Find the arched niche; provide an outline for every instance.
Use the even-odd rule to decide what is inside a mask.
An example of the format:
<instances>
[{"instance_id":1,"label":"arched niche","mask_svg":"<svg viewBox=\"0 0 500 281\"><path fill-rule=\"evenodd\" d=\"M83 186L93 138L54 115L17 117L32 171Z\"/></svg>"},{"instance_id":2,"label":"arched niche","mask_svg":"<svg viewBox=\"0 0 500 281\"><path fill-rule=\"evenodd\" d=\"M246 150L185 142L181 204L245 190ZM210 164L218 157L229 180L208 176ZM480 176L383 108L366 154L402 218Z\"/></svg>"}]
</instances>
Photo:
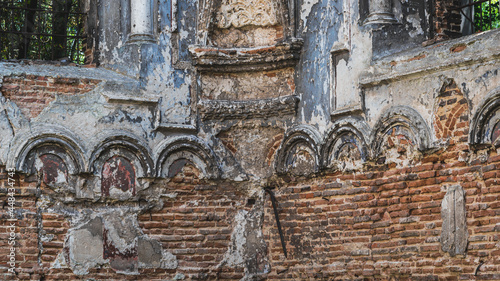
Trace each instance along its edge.
<instances>
[{"instance_id":1,"label":"arched niche","mask_svg":"<svg viewBox=\"0 0 500 281\"><path fill-rule=\"evenodd\" d=\"M104 161L116 155L122 156L129 160L137 169L137 177L150 177L154 175L154 165L151 156L151 152L148 148L146 142L135 136L128 135L120 135L110 136L100 142L98 146L94 148L93 152L90 159L91 167L91 172L95 173L101 171Z\"/></svg>"},{"instance_id":2,"label":"arched niche","mask_svg":"<svg viewBox=\"0 0 500 281\"><path fill-rule=\"evenodd\" d=\"M367 144L370 133L370 130L368 126L362 119L348 117L336 121L332 127L328 132L321 151L321 162L324 168L329 168L354 169L371 156L369 148Z\"/></svg>"},{"instance_id":3,"label":"arched niche","mask_svg":"<svg viewBox=\"0 0 500 281\"><path fill-rule=\"evenodd\" d=\"M79 174L84 171L86 166L84 158L84 151L77 137L71 132L65 128L48 125L41 127L34 127L27 133L20 132L14 140L7 164L8 167L12 167L19 172L25 173L28 181L37 179L31 176L39 175L42 182L50 186L63 185L72 190L75 188L74 183L70 176Z\"/></svg>"},{"instance_id":4,"label":"arched niche","mask_svg":"<svg viewBox=\"0 0 500 281\"><path fill-rule=\"evenodd\" d=\"M87 165L84 156L84 149L79 140L71 131L61 127L47 125L34 127L28 132L20 132L13 140L7 163L8 167L15 168L17 171L25 173L29 176L35 172L34 167L36 160L43 155L55 155L52 157L44 157L47 163L51 161L48 159L64 161L68 174L77 174L85 171Z\"/></svg>"},{"instance_id":5,"label":"arched niche","mask_svg":"<svg viewBox=\"0 0 500 281\"><path fill-rule=\"evenodd\" d=\"M406 106L399 106L391 108L383 114L374 128L372 139L372 148L376 158L393 148L397 149L397 153L409 155L413 150L423 151L429 148L431 143L430 138L430 131L425 121L418 112L411 108ZM408 149L412 151L404 151Z\"/></svg>"},{"instance_id":6,"label":"arched niche","mask_svg":"<svg viewBox=\"0 0 500 281\"><path fill-rule=\"evenodd\" d=\"M64 156L64 154L48 152L49 153L44 153L39 151L37 156L35 156L35 162L31 170L36 169L37 173L41 173L43 182L48 185L59 184L64 184L69 182L69 174L68 167L66 163L69 159L64 160L61 156Z\"/></svg>"},{"instance_id":7,"label":"arched niche","mask_svg":"<svg viewBox=\"0 0 500 281\"><path fill-rule=\"evenodd\" d=\"M487 145L492 144L496 146L500 146L500 138L499 140L500 132L500 86L489 93L478 108L472 120L469 139L472 145Z\"/></svg>"},{"instance_id":8,"label":"arched niche","mask_svg":"<svg viewBox=\"0 0 500 281\"><path fill-rule=\"evenodd\" d=\"M303 40L297 38L296 29L295 6L294 1L286 0L200 0L198 8L196 44L189 46L194 66L201 72L220 72L224 73L231 72L264 71L287 68L295 66L300 58L300 54L303 44Z\"/></svg>"},{"instance_id":9,"label":"arched niche","mask_svg":"<svg viewBox=\"0 0 500 281\"><path fill-rule=\"evenodd\" d=\"M319 154L321 143L320 135L314 127L307 125L302 125L291 129L285 134L284 139L278 151L275 164L277 173L281 174L290 173L296 175L308 175L319 171L321 164L319 160Z\"/></svg>"},{"instance_id":10,"label":"arched niche","mask_svg":"<svg viewBox=\"0 0 500 281\"><path fill-rule=\"evenodd\" d=\"M157 177L167 178L171 178L183 171L186 167L199 171L198 178L208 178L212 179L220 177L220 170L217 164L216 158L211 148L202 141L193 136L182 136L165 140L165 141L158 146L156 163Z\"/></svg>"},{"instance_id":11,"label":"arched niche","mask_svg":"<svg viewBox=\"0 0 500 281\"><path fill-rule=\"evenodd\" d=\"M68 175L75 175L81 172L81 164L82 166L81 155L70 146L58 138L51 138L43 137L32 143L26 149L27 153L20 158L16 166L16 170L26 173L27 177L38 173L42 173L42 181L46 184L56 184L68 183Z\"/></svg>"},{"instance_id":12,"label":"arched niche","mask_svg":"<svg viewBox=\"0 0 500 281\"><path fill-rule=\"evenodd\" d=\"M151 155L146 143L137 137L128 134L126 135L122 134L106 137L94 150L90 159L91 171L96 177L100 178L99 184L95 188L94 192L100 193L102 198L109 198L121 200L126 200L136 195L141 189L138 179L150 177L154 176L154 166Z\"/></svg>"}]
</instances>

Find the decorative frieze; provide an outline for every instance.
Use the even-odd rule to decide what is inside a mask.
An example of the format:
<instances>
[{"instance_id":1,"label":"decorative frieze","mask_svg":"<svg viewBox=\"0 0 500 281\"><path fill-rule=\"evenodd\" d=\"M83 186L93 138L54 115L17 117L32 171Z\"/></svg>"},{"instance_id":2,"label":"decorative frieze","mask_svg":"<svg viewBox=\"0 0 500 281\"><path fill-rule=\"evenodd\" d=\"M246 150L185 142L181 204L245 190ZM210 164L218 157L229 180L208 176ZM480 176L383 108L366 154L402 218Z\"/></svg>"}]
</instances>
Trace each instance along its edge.
<instances>
[{"instance_id":1,"label":"decorative frieze","mask_svg":"<svg viewBox=\"0 0 500 281\"><path fill-rule=\"evenodd\" d=\"M217 14L216 23L217 28L228 28L232 26L238 28L251 25L256 26L272 26L278 24L277 14L273 1L265 0L252 0L248 1L236 0L223 0L220 8Z\"/></svg>"}]
</instances>

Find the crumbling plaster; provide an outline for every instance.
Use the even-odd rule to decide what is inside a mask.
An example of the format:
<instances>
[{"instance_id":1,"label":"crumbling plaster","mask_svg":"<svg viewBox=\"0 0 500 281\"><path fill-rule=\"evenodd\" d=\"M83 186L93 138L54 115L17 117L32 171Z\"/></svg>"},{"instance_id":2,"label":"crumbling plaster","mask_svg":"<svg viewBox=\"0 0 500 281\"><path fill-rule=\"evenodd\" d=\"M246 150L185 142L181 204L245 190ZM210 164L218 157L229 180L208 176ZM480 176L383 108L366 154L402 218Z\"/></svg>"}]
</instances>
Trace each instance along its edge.
<instances>
[{"instance_id":1,"label":"crumbling plaster","mask_svg":"<svg viewBox=\"0 0 500 281\"><path fill-rule=\"evenodd\" d=\"M39 210L64 214L71 224L65 243L65 252L52 266L71 268L75 274L84 275L92 268L108 264L119 273L136 274L139 268L157 268L176 269L178 265L175 255L163 249L161 243L145 234L138 225L137 216L151 210L161 210L166 202L176 201L176 193L165 193L164 184L170 180L170 169L180 158L195 166L203 180L213 184L230 182L235 190L257 201L248 211L237 205L233 221L230 245L219 266L243 267L247 280L269 273L267 246L262 236L265 194L262 189L284 177L318 176L324 171L361 172L366 162L376 163L377 157L386 157L379 164L395 163L400 167L416 165L422 152L441 146L432 129L437 98L443 86L451 80L457 84L469 104L470 118L480 111L488 96L498 94L499 77L500 30L491 31L425 47L418 46L427 36L427 8L414 1L395 1L394 12L397 22L393 25L363 25L363 6L352 0L336 1L318 0L301 2L295 9L298 15L290 45L263 46L212 50L208 35L197 30L200 18L197 1L159 1L153 10L153 42L129 42L128 1L102 1L99 7L99 68L90 68L22 63L0 63L0 77L31 75L100 80L93 90L79 95L58 95L36 118L27 119L14 102L1 97L0 127L4 133L0 140L0 164L13 167L41 186L40 178L33 178L33 173L43 171L36 152L43 148L59 153L69 172L67 182L53 185L45 183L44 187L55 192L44 196ZM126 156L135 170L137 195L114 193L108 199L101 193L102 167L113 156ZM413 142L401 158L397 147L384 151L390 129ZM332 55L340 49L350 55L337 70L338 85L332 90ZM310 249L295 235L291 244L307 256ZM104 257L105 235L117 254L111 258ZM396 46L394 41L404 31L408 42ZM360 255L366 255L356 244L349 244L349 249ZM140 254L152 250L159 260L152 260ZM331 100L337 97L338 108L347 110L336 113ZM265 68L251 65L256 58ZM271 55L265 54L268 47L273 50ZM396 132L395 123L404 129ZM223 38L230 46L232 38ZM37 162L36 172L30 165ZM104 244L91 244L96 239ZM257 50L260 57L250 55ZM347 182L338 183L344 188ZM213 18L201 19L210 22Z\"/></svg>"},{"instance_id":2,"label":"crumbling plaster","mask_svg":"<svg viewBox=\"0 0 500 281\"><path fill-rule=\"evenodd\" d=\"M185 128L200 128L199 136L210 146L215 144L213 136L218 133L211 121L197 122L197 99L248 100L293 94L300 96L296 114L282 119L286 131L299 124L312 125L321 135L325 135L334 122L343 116L332 115L331 100L337 94L344 107L362 109L362 113L352 112L364 118L369 127L373 128L384 112L394 106L407 106L415 110L431 126L435 98L446 79L454 79L463 91L470 103L472 117L485 95L498 85L498 64L492 59L497 53L498 31L492 31L449 42L409 50L382 58L371 62L371 44L374 28L357 24L361 18L357 2L341 1L330 2L306 2L302 4L299 28L296 32L304 39L303 53L294 73L294 81L282 86L283 80L276 78L282 75L289 78L289 69L271 72L261 77L254 72L239 74L224 74L204 77L195 75L194 67L178 68L180 62L189 62L190 58L174 50L192 39L195 28L187 19L195 14L184 3L180 4L176 17L156 19L155 42L127 44L127 17L113 10L109 3L102 6L105 21L101 22L101 68L87 69L62 66L2 64L2 76L12 76L24 74L98 79L102 82L93 90L84 94L69 96L57 96L55 101L28 125L16 111L16 105L4 100L3 104L14 134L22 135L24 130L36 124L53 124L78 132L78 139L86 140L85 147L94 147L111 133L103 133L115 124L120 124L120 130L131 132L153 148L159 144L164 137L177 134ZM330 88L331 71L330 52L340 46L349 52L349 59L339 73L336 92ZM123 57L114 57L106 52L120 49L124 53L140 52L139 61L135 63L140 70L134 76L129 73L117 74L113 64L124 65ZM235 87L235 77L243 76L244 88ZM252 89L252 82L265 94L248 94ZM160 15L173 8L160 5L157 9ZM174 31L172 19L179 24ZM227 116L227 122L231 123L232 114ZM113 5L125 5L125 1ZM131 51L123 48L136 48ZM398 14L400 21L405 20ZM455 51L460 46L466 47ZM478 48L482 51L477 55Z\"/></svg>"},{"instance_id":3,"label":"crumbling plaster","mask_svg":"<svg viewBox=\"0 0 500 281\"><path fill-rule=\"evenodd\" d=\"M440 44L422 48L414 49L392 55L378 61L361 77L360 81L363 86L367 111L367 120L371 125L376 121L382 112L382 108L394 105L408 105L417 110L428 123L432 123L433 102L447 79L454 79L466 96L472 106L472 114L478 109L484 97L498 85L498 62L495 58L499 52L497 43L500 38L499 30L495 30ZM460 52L455 51L457 47L465 46Z\"/></svg>"}]
</instances>

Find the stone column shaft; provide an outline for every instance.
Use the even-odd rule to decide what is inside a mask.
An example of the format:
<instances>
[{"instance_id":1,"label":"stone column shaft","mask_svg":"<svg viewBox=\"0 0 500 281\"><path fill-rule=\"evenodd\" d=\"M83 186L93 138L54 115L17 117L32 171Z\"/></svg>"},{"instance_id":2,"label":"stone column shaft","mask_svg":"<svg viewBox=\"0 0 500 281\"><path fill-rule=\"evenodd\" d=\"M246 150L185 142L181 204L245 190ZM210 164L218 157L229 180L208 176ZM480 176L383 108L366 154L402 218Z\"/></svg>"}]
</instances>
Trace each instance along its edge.
<instances>
[{"instance_id":1,"label":"stone column shaft","mask_svg":"<svg viewBox=\"0 0 500 281\"><path fill-rule=\"evenodd\" d=\"M130 41L153 41L153 31L152 8L152 0L130 0L131 28Z\"/></svg>"},{"instance_id":2,"label":"stone column shaft","mask_svg":"<svg viewBox=\"0 0 500 281\"><path fill-rule=\"evenodd\" d=\"M395 23L396 21L395 17L392 10L391 0L369 0L369 15L364 23L367 24L386 24Z\"/></svg>"}]
</instances>

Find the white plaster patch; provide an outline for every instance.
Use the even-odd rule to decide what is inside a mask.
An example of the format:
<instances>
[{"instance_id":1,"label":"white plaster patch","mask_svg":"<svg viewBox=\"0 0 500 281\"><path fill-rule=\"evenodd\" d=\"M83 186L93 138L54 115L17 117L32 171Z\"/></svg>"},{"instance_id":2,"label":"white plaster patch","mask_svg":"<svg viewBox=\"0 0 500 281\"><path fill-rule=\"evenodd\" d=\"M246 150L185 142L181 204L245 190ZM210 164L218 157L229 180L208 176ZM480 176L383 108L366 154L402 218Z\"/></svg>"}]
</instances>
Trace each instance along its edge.
<instances>
[{"instance_id":1,"label":"white plaster patch","mask_svg":"<svg viewBox=\"0 0 500 281\"><path fill-rule=\"evenodd\" d=\"M89 269L95 267L100 264L104 264L105 262L103 258L103 245L102 241L96 241L96 238L86 229L81 229L68 232L69 238L68 242L69 244L69 251L70 263L74 273L77 275L83 275L88 274ZM59 261L57 266L61 266L67 263Z\"/></svg>"},{"instance_id":2,"label":"white plaster patch","mask_svg":"<svg viewBox=\"0 0 500 281\"><path fill-rule=\"evenodd\" d=\"M68 266L62 252L60 253L59 253L56 259L52 264L50 268L59 269L60 269L68 268Z\"/></svg>"},{"instance_id":3,"label":"white plaster patch","mask_svg":"<svg viewBox=\"0 0 500 281\"><path fill-rule=\"evenodd\" d=\"M340 46L349 52L349 59L339 61L334 70L332 66L331 71L335 71L335 73L331 73L330 77L336 76L336 82L335 89L330 88L332 98L335 98L335 106L334 110L357 108L361 108L361 91L357 83L351 82L358 80L361 74L368 71L372 54L372 41L371 32L361 32L357 23L359 19L359 14L355 13L357 6L356 2L344 1L343 10L343 14L344 18L339 29L339 38L333 47Z\"/></svg>"},{"instance_id":4,"label":"white plaster patch","mask_svg":"<svg viewBox=\"0 0 500 281\"><path fill-rule=\"evenodd\" d=\"M165 194L161 194L160 196L169 198L170 199L174 199L176 198L178 194L176 193L163 193Z\"/></svg>"},{"instance_id":5,"label":"white plaster patch","mask_svg":"<svg viewBox=\"0 0 500 281\"><path fill-rule=\"evenodd\" d=\"M173 269L177 268L178 264L178 262L175 255L172 254L172 253L165 250L163 250L162 253L161 268L168 269Z\"/></svg>"},{"instance_id":6,"label":"white plaster patch","mask_svg":"<svg viewBox=\"0 0 500 281\"><path fill-rule=\"evenodd\" d=\"M132 252L135 248L137 244L137 238L143 233L140 233L140 228L137 221L137 215L135 214L132 215L124 213L122 209L117 212L110 213L111 216L107 217L104 221L104 225L108 232L108 238L113 242L113 246L119 251L123 253L128 252Z\"/></svg>"},{"instance_id":7,"label":"white plaster patch","mask_svg":"<svg viewBox=\"0 0 500 281\"><path fill-rule=\"evenodd\" d=\"M235 225L233 232L231 236L231 245L225 254L223 259L220 264L226 264L233 267L240 266L244 266L245 259L244 257L245 253L246 237L246 227L247 223L246 216L248 215L248 211L244 210L239 210L234 219Z\"/></svg>"},{"instance_id":8,"label":"white plaster patch","mask_svg":"<svg viewBox=\"0 0 500 281\"><path fill-rule=\"evenodd\" d=\"M165 119L161 122L174 123L178 123L185 124L188 120L190 112L190 106L188 101L190 94L190 88L189 83L182 83L179 88L176 88L174 83L175 77L175 71L172 66L173 60L171 55L172 49L170 45L168 45L160 51L165 62L156 65L148 79L146 92L156 94L162 97L161 105L164 110L162 119ZM165 36L164 42L170 42L171 38L170 33L162 33L161 36ZM191 81L191 78L184 71L184 81ZM187 36L190 34L186 31L182 31L180 36Z\"/></svg>"},{"instance_id":9,"label":"white plaster patch","mask_svg":"<svg viewBox=\"0 0 500 281\"><path fill-rule=\"evenodd\" d=\"M305 0L302 5L301 15L302 25L304 29L304 32L307 32L307 18L309 15L314 5L318 4L319 2L319 0Z\"/></svg>"},{"instance_id":10,"label":"white plaster patch","mask_svg":"<svg viewBox=\"0 0 500 281\"><path fill-rule=\"evenodd\" d=\"M420 17L416 14L412 14L407 17L408 22L410 22L415 29L415 30L410 31L409 34L411 37L415 37L415 36L424 34L423 30L420 23Z\"/></svg>"},{"instance_id":11,"label":"white plaster patch","mask_svg":"<svg viewBox=\"0 0 500 281\"><path fill-rule=\"evenodd\" d=\"M384 162L387 164L391 163L395 163L398 169L407 167L411 167L416 165L419 163L418 160L420 156L419 152L412 146L406 146L407 151L406 152L404 157L401 157L401 155L399 151L398 153L398 148L396 147L388 149L385 150L386 161Z\"/></svg>"},{"instance_id":12,"label":"white plaster patch","mask_svg":"<svg viewBox=\"0 0 500 281\"><path fill-rule=\"evenodd\" d=\"M343 172L347 172L361 170L363 167L364 161L362 160L351 160L351 159L347 161L334 161L332 164L332 166L339 170Z\"/></svg>"},{"instance_id":13,"label":"white plaster patch","mask_svg":"<svg viewBox=\"0 0 500 281\"><path fill-rule=\"evenodd\" d=\"M326 130L328 122L325 117L329 115L324 114L324 110L323 107L319 106L316 108L319 112L315 115L314 114L311 118L311 122L310 123L318 126L318 127L321 131L319 132L323 133Z\"/></svg>"},{"instance_id":14,"label":"white plaster patch","mask_svg":"<svg viewBox=\"0 0 500 281\"><path fill-rule=\"evenodd\" d=\"M60 184L65 183L67 182L66 175L60 170L56 171L58 172L56 180L56 183Z\"/></svg>"}]
</instances>

